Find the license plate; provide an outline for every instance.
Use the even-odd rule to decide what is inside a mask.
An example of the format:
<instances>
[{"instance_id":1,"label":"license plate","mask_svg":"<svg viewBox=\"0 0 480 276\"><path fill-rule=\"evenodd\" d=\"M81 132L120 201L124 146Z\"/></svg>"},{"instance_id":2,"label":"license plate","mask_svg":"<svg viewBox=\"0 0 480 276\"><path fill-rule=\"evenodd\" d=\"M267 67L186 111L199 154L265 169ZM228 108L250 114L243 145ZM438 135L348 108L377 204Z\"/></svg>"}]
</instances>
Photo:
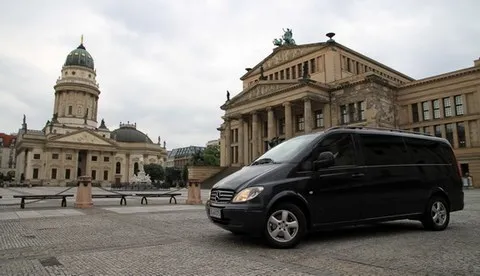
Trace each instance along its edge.
<instances>
[{"instance_id":1,"label":"license plate","mask_svg":"<svg viewBox=\"0 0 480 276\"><path fill-rule=\"evenodd\" d=\"M211 207L210 210L210 215L211 217L221 219L221 209L213 207Z\"/></svg>"}]
</instances>

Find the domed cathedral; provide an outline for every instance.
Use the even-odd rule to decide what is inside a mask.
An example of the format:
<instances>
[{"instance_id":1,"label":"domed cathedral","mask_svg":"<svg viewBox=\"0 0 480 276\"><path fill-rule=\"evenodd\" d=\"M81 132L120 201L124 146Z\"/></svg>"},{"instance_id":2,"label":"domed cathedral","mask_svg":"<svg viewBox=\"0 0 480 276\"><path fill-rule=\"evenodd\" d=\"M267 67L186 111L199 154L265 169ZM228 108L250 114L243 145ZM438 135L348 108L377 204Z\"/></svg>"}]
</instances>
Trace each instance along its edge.
<instances>
[{"instance_id":1,"label":"domed cathedral","mask_svg":"<svg viewBox=\"0 0 480 276\"><path fill-rule=\"evenodd\" d=\"M99 99L101 92L96 81L96 71L93 58L84 45L82 36L80 45L69 53L61 70L61 75L54 86L55 96L52 116L40 130L28 129L26 115L24 115L22 127L19 131L16 146L17 175L26 183L42 185L65 185L70 182L75 182L79 176L90 176L93 182L104 184L129 182L138 171L140 162L147 164L158 164L164 166L167 158L166 142L161 143L160 137L155 144L148 136L138 129L136 123L120 123L119 128L111 132L103 119L98 123L98 113Z\"/></svg>"},{"instance_id":2,"label":"domed cathedral","mask_svg":"<svg viewBox=\"0 0 480 276\"><path fill-rule=\"evenodd\" d=\"M280 142L299 135L322 131L333 126L352 127L375 127L399 129L427 134L445 138L450 142L456 153L464 175L469 175L476 179L480 179L480 85L480 59L473 60L472 66L422 79L415 79L337 42L334 33L327 33L324 41L298 45L293 38L292 30L287 29L281 38L273 39L274 48L265 58L249 69L240 78L244 88L237 93L227 92L227 99L220 107L224 112L223 121L219 128L221 143L221 167L240 167L248 164ZM480 187L480 180L473 185Z\"/></svg>"}]
</instances>

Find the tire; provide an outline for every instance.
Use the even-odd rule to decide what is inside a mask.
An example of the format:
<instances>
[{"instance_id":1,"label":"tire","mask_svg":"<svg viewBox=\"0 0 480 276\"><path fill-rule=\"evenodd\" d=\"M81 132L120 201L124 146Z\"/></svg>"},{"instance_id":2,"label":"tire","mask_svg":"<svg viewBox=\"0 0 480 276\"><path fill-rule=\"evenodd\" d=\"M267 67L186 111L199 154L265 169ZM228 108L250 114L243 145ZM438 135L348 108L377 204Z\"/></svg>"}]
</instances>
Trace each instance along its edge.
<instances>
[{"instance_id":1,"label":"tire","mask_svg":"<svg viewBox=\"0 0 480 276\"><path fill-rule=\"evenodd\" d=\"M273 207L268 214L267 219L264 224L264 236L268 245L271 247L281 249L292 248L298 245L306 233L307 228L305 215L297 205L289 203L282 203ZM288 238L283 235L287 233L292 237Z\"/></svg>"},{"instance_id":2,"label":"tire","mask_svg":"<svg viewBox=\"0 0 480 276\"><path fill-rule=\"evenodd\" d=\"M428 202L426 209L424 213L421 221L425 229L433 231L441 231L447 228L450 220L450 211L449 206L445 198L441 196L433 196Z\"/></svg>"}]
</instances>

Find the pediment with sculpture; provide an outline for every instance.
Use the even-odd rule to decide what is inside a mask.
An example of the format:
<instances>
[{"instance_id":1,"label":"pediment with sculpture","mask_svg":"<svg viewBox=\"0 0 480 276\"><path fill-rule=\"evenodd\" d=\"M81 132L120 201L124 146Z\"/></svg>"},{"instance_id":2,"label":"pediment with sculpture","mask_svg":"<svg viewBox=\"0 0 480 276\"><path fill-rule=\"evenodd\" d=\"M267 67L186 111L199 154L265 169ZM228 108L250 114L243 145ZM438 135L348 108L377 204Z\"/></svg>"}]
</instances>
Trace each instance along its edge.
<instances>
[{"instance_id":1,"label":"pediment with sculpture","mask_svg":"<svg viewBox=\"0 0 480 276\"><path fill-rule=\"evenodd\" d=\"M227 104L231 106L240 104L251 100L270 95L274 94L276 91L295 85L294 83L276 84L268 84L257 84L245 90L232 99Z\"/></svg>"},{"instance_id":2,"label":"pediment with sculpture","mask_svg":"<svg viewBox=\"0 0 480 276\"><path fill-rule=\"evenodd\" d=\"M86 130L78 131L54 137L48 140L51 142L59 142L74 143L94 145L101 146L116 146L114 143L103 137L90 131Z\"/></svg>"},{"instance_id":3,"label":"pediment with sculpture","mask_svg":"<svg viewBox=\"0 0 480 276\"><path fill-rule=\"evenodd\" d=\"M306 45L298 46L281 46L274 50L274 52L264 60L258 64L250 71L242 77L242 79L252 75L259 74L261 73L261 68L262 66L264 71L265 71L275 67L283 64L287 62L309 54L321 49L326 45L323 43L315 43L310 46Z\"/></svg>"}]
</instances>

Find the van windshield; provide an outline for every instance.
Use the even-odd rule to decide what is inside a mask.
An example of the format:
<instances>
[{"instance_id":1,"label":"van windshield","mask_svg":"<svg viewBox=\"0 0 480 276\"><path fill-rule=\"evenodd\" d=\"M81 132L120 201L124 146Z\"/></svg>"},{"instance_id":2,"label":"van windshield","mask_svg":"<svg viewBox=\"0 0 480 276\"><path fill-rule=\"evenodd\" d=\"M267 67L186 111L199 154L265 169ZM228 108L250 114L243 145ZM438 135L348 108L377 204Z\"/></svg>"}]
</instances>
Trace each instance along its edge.
<instances>
[{"instance_id":1,"label":"van windshield","mask_svg":"<svg viewBox=\"0 0 480 276\"><path fill-rule=\"evenodd\" d=\"M251 165L265 164L268 163L278 163L289 162L307 146L322 133L313 133L315 134L310 134L298 136L285 141L281 143L269 150L261 156L256 159Z\"/></svg>"}]
</instances>

